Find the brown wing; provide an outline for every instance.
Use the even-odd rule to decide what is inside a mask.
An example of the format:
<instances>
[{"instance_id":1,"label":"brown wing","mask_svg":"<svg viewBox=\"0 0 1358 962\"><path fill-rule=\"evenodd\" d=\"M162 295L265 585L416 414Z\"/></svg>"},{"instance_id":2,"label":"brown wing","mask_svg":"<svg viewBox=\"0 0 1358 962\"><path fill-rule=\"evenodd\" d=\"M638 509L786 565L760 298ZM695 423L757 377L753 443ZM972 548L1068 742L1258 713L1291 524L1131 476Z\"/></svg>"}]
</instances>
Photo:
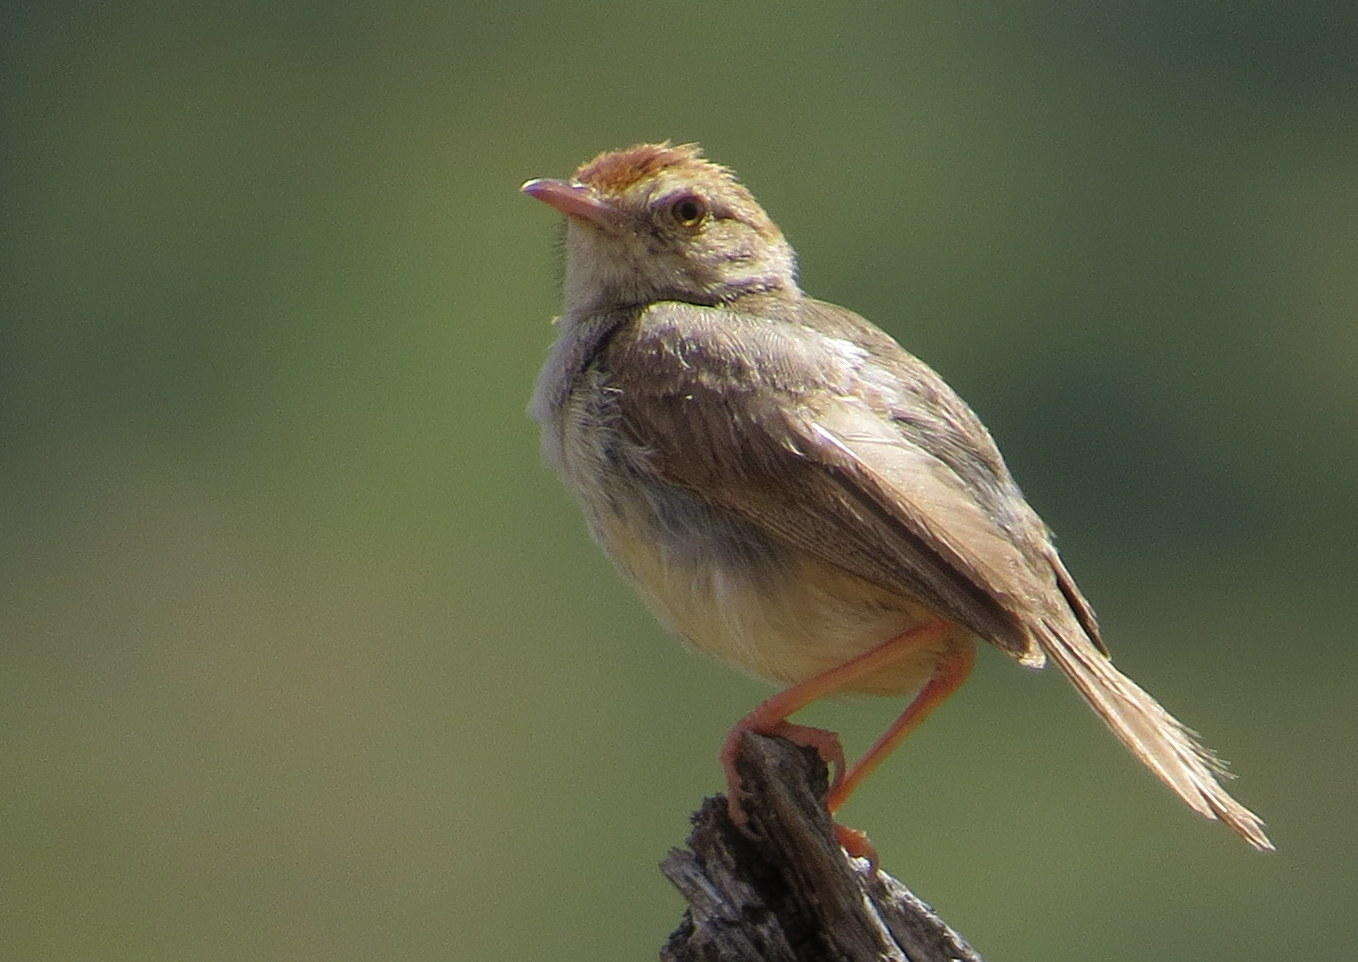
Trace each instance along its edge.
<instances>
[{"instance_id":1,"label":"brown wing","mask_svg":"<svg viewBox=\"0 0 1358 962\"><path fill-rule=\"evenodd\" d=\"M911 427L892 414L911 405L911 389L922 385L966 409L932 372L892 344L893 349L919 369L907 380L876 362L873 350L792 322L670 302L653 306L615 335L603 359L618 393L624 429L646 453L650 470L710 502L740 515L798 547L887 588L911 595L1029 664L1041 664L1044 657L1029 626L1053 608L1071 610L1056 583L1045 533L997 459L970 459L974 477L967 477L910 435ZM917 406L945 424L930 424L929 431L954 435L939 445L961 451L991 444L988 435L968 441L973 425L951 423L937 402L921 397Z\"/></svg>"}]
</instances>

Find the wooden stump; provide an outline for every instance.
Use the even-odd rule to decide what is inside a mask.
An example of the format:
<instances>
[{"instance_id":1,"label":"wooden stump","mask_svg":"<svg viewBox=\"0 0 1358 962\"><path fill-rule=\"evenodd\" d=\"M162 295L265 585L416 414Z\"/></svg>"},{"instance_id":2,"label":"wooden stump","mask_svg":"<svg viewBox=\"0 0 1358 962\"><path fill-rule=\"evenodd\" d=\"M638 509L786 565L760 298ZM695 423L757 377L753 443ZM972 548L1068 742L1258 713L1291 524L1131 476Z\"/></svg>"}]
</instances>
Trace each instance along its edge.
<instances>
[{"instance_id":1,"label":"wooden stump","mask_svg":"<svg viewBox=\"0 0 1358 962\"><path fill-rule=\"evenodd\" d=\"M661 951L662 962L964 962L981 962L980 957L925 904L894 878L871 868L865 859L850 859L839 846L823 804L829 775L818 754L780 739L745 734L737 761L749 823L743 832L730 821L724 796L706 799L694 816L687 850L673 849L660 868L690 904L680 924Z\"/></svg>"}]
</instances>

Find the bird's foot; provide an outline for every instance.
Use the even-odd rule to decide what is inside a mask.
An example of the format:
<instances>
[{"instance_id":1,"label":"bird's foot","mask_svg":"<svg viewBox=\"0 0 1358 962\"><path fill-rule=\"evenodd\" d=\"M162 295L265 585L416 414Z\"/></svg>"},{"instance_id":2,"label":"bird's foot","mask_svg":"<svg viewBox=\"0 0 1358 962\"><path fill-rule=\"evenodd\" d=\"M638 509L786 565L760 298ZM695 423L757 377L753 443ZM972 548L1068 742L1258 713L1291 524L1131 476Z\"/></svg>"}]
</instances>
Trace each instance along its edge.
<instances>
[{"instance_id":1,"label":"bird's foot","mask_svg":"<svg viewBox=\"0 0 1358 962\"><path fill-rule=\"evenodd\" d=\"M840 845L850 857L868 859L870 871L876 872L878 866L878 853L865 832L835 823L834 828L836 839Z\"/></svg>"},{"instance_id":2,"label":"bird's foot","mask_svg":"<svg viewBox=\"0 0 1358 962\"><path fill-rule=\"evenodd\" d=\"M736 756L741 733L748 731L785 739L799 746L814 748L833 773L829 791L834 792L843 781L846 767L843 748L836 733L828 730L795 724L782 720L771 723L763 723L757 718L748 717L735 724L725 738L719 757L726 778L728 812L732 821L739 827L744 827L749 818L740 805L741 779L736 767Z\"/></svg>"}]
</instances>

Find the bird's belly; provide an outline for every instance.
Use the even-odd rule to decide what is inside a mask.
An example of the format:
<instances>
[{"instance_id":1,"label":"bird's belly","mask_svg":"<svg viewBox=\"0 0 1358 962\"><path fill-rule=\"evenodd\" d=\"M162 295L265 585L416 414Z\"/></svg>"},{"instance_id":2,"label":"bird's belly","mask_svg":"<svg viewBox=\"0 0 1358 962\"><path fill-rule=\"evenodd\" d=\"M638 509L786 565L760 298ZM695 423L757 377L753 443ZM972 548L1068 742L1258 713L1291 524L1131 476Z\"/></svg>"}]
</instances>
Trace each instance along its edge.
<instances>
[{"instance_id":1,"label":"bird's belly","mask_svg":"<svg viewBox=\"0 0 1358 962\"><path fill-rule=\"evenodd\" d=\"M689 644L750 673L784 684L796 683L845 662L915 626L936 619L921 605L772 539L743 520L708 506L684 491L666 486L611 499L608 509L590 513L595 536L663 622ZM953 641L951 633L936 645L913 652L894 665L848 686L847 690L887 695L912 691L928 679L943 648Z\"/></svg>"}]
</instances>

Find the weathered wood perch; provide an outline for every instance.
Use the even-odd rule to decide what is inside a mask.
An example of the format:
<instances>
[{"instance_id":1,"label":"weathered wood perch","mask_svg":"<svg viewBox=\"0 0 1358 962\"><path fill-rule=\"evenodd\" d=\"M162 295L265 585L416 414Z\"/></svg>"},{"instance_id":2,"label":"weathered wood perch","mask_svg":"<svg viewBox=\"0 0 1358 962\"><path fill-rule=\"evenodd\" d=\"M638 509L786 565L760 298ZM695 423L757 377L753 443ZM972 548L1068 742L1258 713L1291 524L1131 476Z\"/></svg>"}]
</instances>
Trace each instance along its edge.
<instances>
[{"instance_id":1,"label":"weathered wood perch","mask_svg":"<svg viewBox=\"0 0 1358 962\"><path fill-rule=\"evenodd\" d=\"M723 795L707 799L694 815L688 850L672 850L660 868L690 904L680 924L661 951L662 962L927 962L981 962L980 957L923 902L892 877L870 868L864 859L849 859L836 842L823 803L829 775L817 753L780 739L746 734L738 758L750 835L731 824Z\"/></svg>"}]
</instances>

